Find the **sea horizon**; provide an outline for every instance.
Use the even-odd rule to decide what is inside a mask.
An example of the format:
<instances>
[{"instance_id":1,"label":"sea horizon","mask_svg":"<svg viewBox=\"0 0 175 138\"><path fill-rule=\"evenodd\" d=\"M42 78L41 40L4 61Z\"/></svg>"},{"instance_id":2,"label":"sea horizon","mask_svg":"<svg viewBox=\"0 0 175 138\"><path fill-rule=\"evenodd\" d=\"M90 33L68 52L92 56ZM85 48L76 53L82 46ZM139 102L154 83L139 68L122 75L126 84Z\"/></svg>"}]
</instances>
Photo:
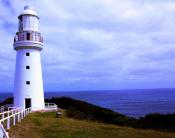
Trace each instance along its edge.
<instances>
[{"instance_id":1,"label":"sea horizon","mask_svg":"<svg viewBox=\"0 0 175 138\"><path fill-rule=\"evenodd\" d=\"M82 91L84 90L78 91L57 91L59 92L54 91L46 92L44 93L45 97L45 98L60 97L68 97L79 100L85 101L89 103L97 105L102 107L107 108L112 110L129 116L138 118L139 117L147 115L145 114L156 113L166 114L169 113L175 113L175 88L158 88L156 89L136 89L104 90L94 90L86 91L88 90ZM6 100L5 99L13 96L12 92L6 93L4 93L0 92L0 101Z\"/></svg>"},{"instance_id":2,"label":"sea horizon","mask_svg":"<svg viewBox=\"0 0 175 138\"><path fill-rule=\"evenodd\" d=\"M92 89L88 90L82 90L84 89L80 90L56 90L52 91L53 90L49 91L44 91L44 93L48 93L52 92L50 93L66 92L83 92L81 91L86 92L94 92L94 91L98 92L99 90L99 92L104 91L115 91L115 92L123 90L127 91L132 90L132 91L135 90L161 90L174 89L175 91L175 88L125 88L127 89L123 88L121 89L107 89L103 90L105 89L100 90L102 89L98 89L90 90ZM0 93L14 93L11 91L0 91Z\"/></svg>"}]
</instances>

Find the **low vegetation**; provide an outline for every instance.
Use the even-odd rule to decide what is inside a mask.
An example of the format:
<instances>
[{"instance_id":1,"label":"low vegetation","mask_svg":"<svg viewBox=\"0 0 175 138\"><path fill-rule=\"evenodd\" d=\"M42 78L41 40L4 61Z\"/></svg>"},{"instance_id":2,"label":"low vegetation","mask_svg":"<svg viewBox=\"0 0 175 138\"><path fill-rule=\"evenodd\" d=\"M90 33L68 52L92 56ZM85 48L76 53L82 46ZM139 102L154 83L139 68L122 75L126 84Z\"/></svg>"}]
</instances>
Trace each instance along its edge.
<instances>
[{"instance_id":1,"label":"low vegetation","mask_svg":"<svg viewBox=\"0 0 175 138\"><path fill-rule=\"evenodd\" d=\"M65 97L60 97L62 98L55 98L45 100L48 102L53 102L57 104L60 107L67 110L67 115L70 117L78 119L83 119L87 120L96 121L104 123L115 124L121 126L130 126L136 128L153 129L157 129L163 131L175 131L175 114L169 114L165 115L159 114L150 114L145 116L138 119L132 118L113 111L108 109L104 108L82 101L69 98Z\"/></svg>"},{"instance_id":2,"label":"low vegetation","mask_svg":"<svg viewBox=\"0 0 175 138\"><path fill-rule=\"evenodd\" d=\"M78 119L82 119L96 121L106 123L115 124L123 126L127 126L133 123L135 120L134 118L130 118L126 116L108 109L103 108L98 106L81 101L72 99L71 98L63 97L61 98L56 98L48 99L47 102L52 102L56 103L60 107L64 109L66 109L68 117L72 117Z\"/></svg>"},{"instance_id":3,"label":"low vegetation","mask_svg":"<svg viewBox=\"0 0 175 138\"><path fill-rule=\"evenodd\" d=\"M8 104L13 104L13 98L9 98L5 99L2 103L1 101L0 106L2 106Z\"/></svg>"},{"instance_id":4,"label":"low vegetation","mask_svg":"<svg viewBox=\"0 0 175 138\"><path fill-rule=\"evenodd\" d=\"M10 138L108 138L106 137L115 138L173 138L175 137L175 133L169 132L161 132L153 130L146 130L138 129L127 127L121 127L116 125L94 122L86 120L80 120L67 117L65 112L60 118L56 118L56 113L54 112L50 112L44 113L36 112L30 114L25 118L24 118L22 122L17 124L17 125L12 127L9 132L10 136Z\"/></svg>"},{"instance_id":5,"label":"low vegetation","mask_svg":"<svg viewBox=\"0 0 175 138\"><path fill-rule=\"evenodd\" d=\"M169 114L165 115L159 114L151 114L144 116L146 117L141 117L138 119L132 118L122 114L115 112L111 110L94 105L83 101L77 100L71 98L65 97L60 97L56 98L46 99L46 102L54 103L58 105L58 107L59 107L66 110L66 113L68 117L76 119L92 121L109 124L114 124L114 125L131 127L135 128L148 129L154 129L162 131L174 131L175 133L175 114ZM10 99L6 99L3 103L0 103L0 105L9 104L11 104L13 100L12 98L8 98Z\"/></svg>"}]
</instances>

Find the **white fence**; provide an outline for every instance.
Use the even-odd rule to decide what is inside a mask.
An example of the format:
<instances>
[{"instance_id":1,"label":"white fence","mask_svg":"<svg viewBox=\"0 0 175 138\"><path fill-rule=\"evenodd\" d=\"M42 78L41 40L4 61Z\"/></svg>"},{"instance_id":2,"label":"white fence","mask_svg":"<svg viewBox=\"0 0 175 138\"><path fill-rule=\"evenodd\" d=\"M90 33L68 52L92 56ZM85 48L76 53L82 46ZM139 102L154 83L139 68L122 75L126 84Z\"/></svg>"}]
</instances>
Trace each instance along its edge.
<instances>
[{"instance_id":1,"label":"white fence","mask_svg":"<svg viewBox=\"0 0 175 138\"><path fill-rule=\"evenodd\" d=\"M4 112L6 110L6 106L4 105L0 107L0 112Z\"/></svg>"},{"instance_id":2,"label":"white fence","mask_svg":"<svg viewBox=\"0 0 175 138\"><path fill-rule=\"evenodd\" d=\"M9 107L9 105L1 106L0 109L0 138L9 138L7 130L8 131L12 125L16 125L17 122L19 122L27 115L31 112L31 108L23 109L25 108L13 107ZM57 109L58 109L56 104L52 103L45 103L45 111L57 111Z\"/></svg>"},{"instance_id":3,"label":"white fence","mask_svg":"<svg viewBox=\"0 0 175 138\"><path fill-rule=\"evenodd\" d=\"M0 138L9 138L8 134L5 130L2 124L0 124Z\"/></svg>"},{"instance_id":4,"label":"white fence","mask_svg":"<svg viewBox=\"0 0 175 138\"><path fill-rule=\"evenodd\" d=\"M54 103L45 103L45 110L47 111L51 111L55 110L55 112L58 108L56 104Z\"/></svg>"},{"instance_id":5,"label":"white fence","mask_svg":"<svg viewBox=\"0 0 175 138\"><path fill-rule=\"evenodd\" d=\"M0 123L0 138L9 138L7 131L9 128L10 130L11 125L16 125L16 123L21 121L25 116L31 112L31 109L29 108L25 109L20 108L11 110L1 113L0 114L1 118Z\"/></svg>"}]
</instances>

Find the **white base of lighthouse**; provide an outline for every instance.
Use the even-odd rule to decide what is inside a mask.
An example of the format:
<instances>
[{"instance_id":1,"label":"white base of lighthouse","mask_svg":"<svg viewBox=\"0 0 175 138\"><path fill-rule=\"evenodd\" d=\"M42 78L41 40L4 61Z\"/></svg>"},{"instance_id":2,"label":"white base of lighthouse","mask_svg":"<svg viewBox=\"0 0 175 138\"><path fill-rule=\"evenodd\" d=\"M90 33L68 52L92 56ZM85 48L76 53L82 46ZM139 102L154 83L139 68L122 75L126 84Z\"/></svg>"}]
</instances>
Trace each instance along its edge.
<instances>
[{"instance_id":1,"label":"white base of lighthouse","mask_svg":"<svg viewBox=\"0 0 175 138\"><path fill-rule=\"evenodd\" d=\"M40 50L34 49L19 49L21 50L17 50L16 63L15 75L14 90L14 106L17 107L27 108L31 107L32 111L41 110L43 110L45 107L44 100L43 85L42 76L41 61L40 54Z\"/></svg>"}]
</instances>

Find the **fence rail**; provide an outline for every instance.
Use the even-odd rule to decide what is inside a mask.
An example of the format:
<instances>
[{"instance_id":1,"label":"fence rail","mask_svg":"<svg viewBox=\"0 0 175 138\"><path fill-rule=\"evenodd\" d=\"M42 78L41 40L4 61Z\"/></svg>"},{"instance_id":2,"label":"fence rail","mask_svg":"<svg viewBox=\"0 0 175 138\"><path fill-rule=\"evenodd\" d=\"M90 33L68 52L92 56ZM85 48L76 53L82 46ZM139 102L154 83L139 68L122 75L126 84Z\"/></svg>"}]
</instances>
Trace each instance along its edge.
<instances>
[{"instance_id":1,"label":"fence rail","mask_svg":"<svg viewBox=\"0 0 175 138\"><path fill-rule=\"evenodd\" d=\"M0 124L0 138L9 138L8 133L9 132L6 132L2 124Z\"/></svg>"},{"instance_id":2,"label":"fence rail","mask_svg":"<svg viewBox=\"0 0 175 138\"><path fill-rule=\"evenodd\" d=\"M1 106L0 109L0 138L9 138L8 133L8 131L12 125L16 125L17 122L21 122L22 119L32 111L31 108L23 109L25 108L19 107L10 107L10 105ZM45 111L57 111L58 108L56 104L52 103L45 103Z\"/></svg>"},{"instance_id":3,"label":"fence rail","mask_svg":"<svg viewBox=\"0 0 175 138\"><path fill-rule=\"evenodd\" d=\"M11 104L7 104L0 107L0 113L5 112L3 111L8 111L10 106L11 107L13 106Z\"/></svg>"},{"instance_id":4,"label":"fence rail","mask_svg":"<svg viewBox=\"0 0 175 138\"><path fill-rule=\"evenodd\" d=\"M45 103L45 110L49 110L47 111L51 110L49 111L53 110L57 110L58 108L56 104L54 103Z\"/></svg>"},{"instance_id":5,"label":"fence rail","mask_svg":"<svg viewBox=\"0 0 175 138\"><path fill-rule=\"evenodd\" d=\"M19 122L27 115L31 112L31 109L29 108L25 109L20 108L16 109L15 109L1 113L0 114L2 117L0 121L0 138L9 138L7 130L9 130L11 126L12 125L16 125L17 122Z\"/></svg>"}]
</instances>

